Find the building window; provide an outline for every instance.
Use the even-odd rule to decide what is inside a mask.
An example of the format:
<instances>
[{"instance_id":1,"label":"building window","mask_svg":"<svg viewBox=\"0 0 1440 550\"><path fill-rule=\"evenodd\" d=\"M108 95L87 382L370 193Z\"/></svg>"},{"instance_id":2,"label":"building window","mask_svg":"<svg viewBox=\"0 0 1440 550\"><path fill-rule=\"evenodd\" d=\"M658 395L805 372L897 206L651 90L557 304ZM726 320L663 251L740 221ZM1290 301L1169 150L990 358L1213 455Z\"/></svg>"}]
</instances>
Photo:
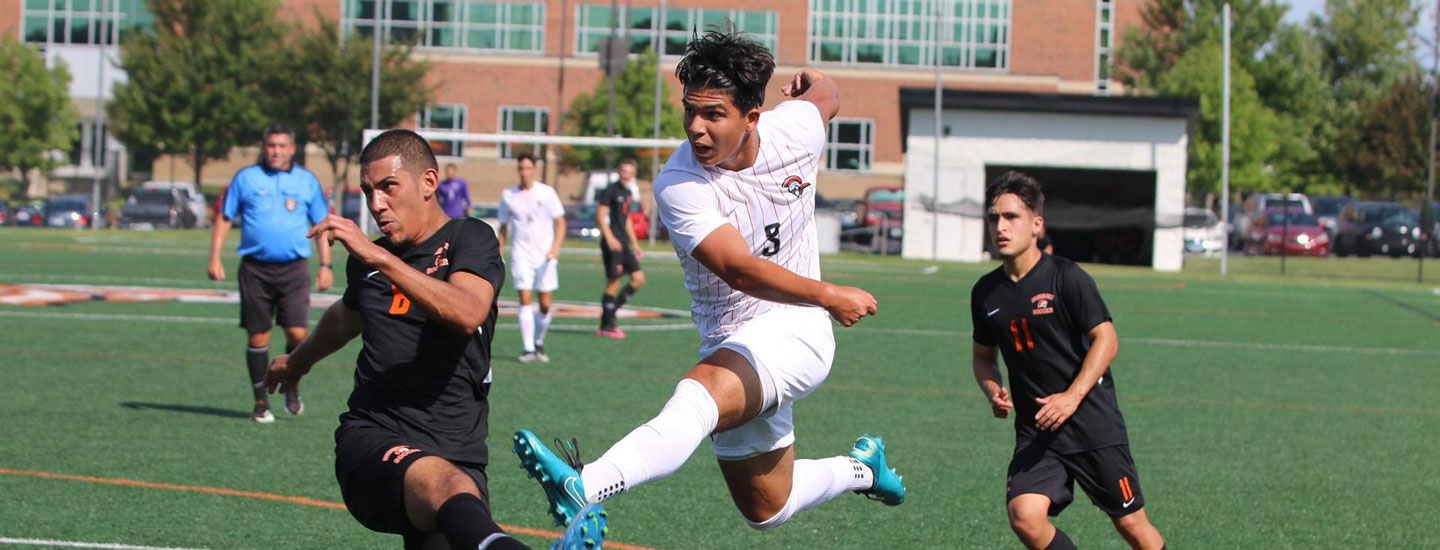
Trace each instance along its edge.
<instances>
[{"instance_id":1,"label":"building window","mask_svg":"<svg viewBox=\"0 0 1440 550\"><path fill-rule=\"evenodd\" d=\"M628 37L631 54L643 53L647 48L653 48L670 58L682 57L694 31L702 32L713 29L725 29L730 24L737 30L744 32L768 48L776 57L779 12L773 11L685 8L669 8L661 16L657 6L618 6L617 36ZM577 55L597 55L605 38L610 37L612 12L610 4L577 4L575 16L575 37L573 53ZM660 32L658 39L662 44L657 44L657 28Z\"/></svg>"},{"instance_id":2,"label":"building window","mask_svg":"<svg viewBox=\"0 0 1440 550\"><path fill-rule=\"evenodd\" d=\"M117 38L121 40L133 33L150 29L153 25L153 17L147 9L145 0L24 0L22 7L23 33L25 42L40 44L113 44Z\"/></svg>"},{"instance_id":3,"label":"building window","mask_svg":"<svg viewBox=\"0 0 1440 550\"><path fill-rule=\"evenodd\" d=\"M417 115L417 130L433 130L463 132L467 131L467 107L463 104L435 104L424 107ZM463 140L429 139L431 146L437 156L448 157L463 157Z\"/></svg>"},{"instance_id":4,"label":"building window","mask_svg":"<svg viewBox=\"0 0 1440 550\"><path fill-rule=\"evenodd\" d=\"M1108 95L1111 83L1111 68L1113 47L1112 43L1114 26L1113 19L1113 0L1097 0L1096 51L1095 78L1096 86L1095 95Z\"/></svg>"},{"instance_id":5,"label":"building window","mask_svg":"<svg viewBox=\"0 0 1440 550\"><path fill-rule=\"evenodd\" d=\"M933 66L938 55L942 66L966 69L1003 72L1009 69L1011 0L810 0L810 23L807 54L809 62L857 65L880 65L900 67ZM936 42L937 26L939 37L938 49Z\"/></svg>"},{"instance_id":6,"label":"building window","mask_svg":"<svg viewBox=\"0 0 1440 550\"><path fill-rule=\"evenodd\" d=\"M374 35L376 3L380 3L382 10L380 21L382 35L393 43L414 43L421 48L484 53L513 53L542 54L544 45L545 4L537 2L493 2L450 0L344 0L341 26L348 36L368 37Z\"/></svg>"},{"instance_id":7,"label":"building window","mask_svg":"<svg viewBox=\"0 0 1440 550\"><path fill-rule=\"evenodd\" d=\"M546 135L548 127L548 108L537 106L501 106L499 112L499 132L538 135ZM543 158L544 149L540 144L512 143L502 143L500 147L500 158L514 158L515 155L528 149L535 157Z\"/></svg>"},{"instance_id":8,"label":"building window","mask_svg":"<svg viewBox=\"0 0 1440 550\"><path fill-rule=\"evenodd\" d=\"M846 170L864 172L870 172L873 153L873 119L839 118L830 121L826 149L826 170Z\"/></svg>"}]
</instances>

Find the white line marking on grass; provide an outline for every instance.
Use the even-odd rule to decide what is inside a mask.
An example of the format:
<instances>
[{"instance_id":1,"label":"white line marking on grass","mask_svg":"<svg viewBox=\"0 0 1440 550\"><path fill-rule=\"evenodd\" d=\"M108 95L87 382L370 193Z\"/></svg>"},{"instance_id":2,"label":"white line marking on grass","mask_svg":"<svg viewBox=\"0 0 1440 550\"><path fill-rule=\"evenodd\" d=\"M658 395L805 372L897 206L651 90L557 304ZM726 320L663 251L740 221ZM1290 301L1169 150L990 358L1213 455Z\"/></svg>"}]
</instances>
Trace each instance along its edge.
<instances>
[{"instance_id":1,"label":"white line marking on grass","mask_svg":"<svg viewBox=\"0 0 1440 550\"><path fill-rule=\"evenodd\" d=\"M29 311L0 310L0 318L9 317L78 320L93 321L118 321L197 324L234 324L238 322L234 317L205 317L183 316L141 315ZM626 325L626 332L651 332L685 330L693 330L693 324L687 323L647 324ZM596 325L557 324L550 326L552 330L568 332L590 332L596 329ZM518 324L502 323L497 328L510 329L518 329Z\"/></svg>"},{"instance_id":2,"label":"white line marking on grass","mask_svg":"<svg viewBox=\"0 0 1440 550\"><path fill-rule=\"evenodd\" d=\"M111 543L83 542L40 539L27 539L0 537L0 544L42 546L95 549L118 550L208 550L206 549L197 549L173 547L158 547L152 546L130 545Z\"/></svg>"},{"instance_id":3,"label":"white line marking on grass","mask_svg":"<svg viewBox=\"0 0 1440 550\"><path fill-rule=\"evenodd\" d=\"M1294 351L1328 353L1348 353L1370 355L1440 357L1440 350L1429 350L1398 348L1381 348L1292 344L1279 344L1240 342L1135 337L1122 337L1120 342L1166 346L1247 349L1267 351ZM924 329L884 328L853 328L841 332L870 332L920 336L947 337L963 337L971 335L967 332Z\"/></svg>"}]
</instances>

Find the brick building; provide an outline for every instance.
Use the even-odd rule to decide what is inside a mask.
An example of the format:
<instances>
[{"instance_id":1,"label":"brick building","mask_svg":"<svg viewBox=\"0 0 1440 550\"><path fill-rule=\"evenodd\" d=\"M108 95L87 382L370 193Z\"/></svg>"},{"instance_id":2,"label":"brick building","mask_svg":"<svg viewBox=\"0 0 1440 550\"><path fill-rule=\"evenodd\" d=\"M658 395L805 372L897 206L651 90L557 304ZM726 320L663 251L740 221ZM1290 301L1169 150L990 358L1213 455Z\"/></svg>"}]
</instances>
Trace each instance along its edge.
<instances>
[{"instance_id":1,"label":"brick building","mask_svg":"<svg viewBox=\"0 0 1440 550\"><path fill-rule=\"evenodd\" d=\"M579 94L593 91L601 81L598 51L610 33L613 13L619 37L628 39L632 52L658 47L663 69L670 74L691 31L731 22L773 48L779 65L767 102L779 100L778 90L797 69L814 65L834 76L843 92L842 112L832 124L822 193L832 197L858 197L868 185L901 185L906 171L900 89L934 87L936 53L940 56L942 85L948 89L1103 95L1113 91L1107 64L1123 28L1138 23L1141 0L938 0L885 0L672 0L661 10L657 0L551 0L495 2L475 0L284 0L279 17L317 25L317 12L336 22L345 33L372 34L378 6L382 36L420 40L419 54L435 64L430 77L439 85L434 101L416 116L411 126L474 132L555 132L559 111ZM12 33L72 66L72 96L83 114L82 135L94 136L100 44L151 25L143 0L0 0L0 33ZM441 144L472 183L476 201L493 200L514 177L507 165L508 148L470 144ZM84 140L71 155L73 165L56 171L52 178L87 179L95 164L94 140ZM241 148L227 161L206 165L204 183L222 183L257 154ZM552 176L566 197L579 192L580 175ZM152 167L155 179L167 179L174 159L162 158ZM125 78L113 65L106 67L104 97L109 95L108 83ZM309 162L327 186L334 180L323 162ZM183 158L176 177L189 180Z\"/></svg>"}]
</instances>

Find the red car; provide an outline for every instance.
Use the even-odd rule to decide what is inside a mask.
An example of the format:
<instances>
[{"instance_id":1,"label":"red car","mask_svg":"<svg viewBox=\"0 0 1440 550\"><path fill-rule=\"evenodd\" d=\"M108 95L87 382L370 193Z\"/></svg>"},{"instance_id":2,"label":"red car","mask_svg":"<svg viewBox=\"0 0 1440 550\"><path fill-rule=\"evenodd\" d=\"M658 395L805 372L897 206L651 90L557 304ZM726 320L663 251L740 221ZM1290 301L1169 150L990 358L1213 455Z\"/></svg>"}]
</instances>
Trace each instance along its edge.
<instances>
[{"instance_id":1,"label":"red car","mask_svg":"<svg viewBox=\"0 0 1440 550\"><path fill-rule=\"evenodd\" d=\"M1281 209L1267 209L1263 218L1256 220L1256 234L1264 236L1264 243L1251 243L1266 255L1276 255L1313 256L1328 257L1331 251L1331 241L1329 235L1314 217L1297 208Z\"/></svg>"},{"instance_id":2,"label":"red car","mask_svg":"<svg viewBox=\"0 0 1440 550\"><path fill-rule=\"evenodd\" d=\"M902 186L877 186L868 188L859 209L858 223L860 227L867 228L868 232L857 232L856 239L860 244L872 245L873 235L879 235L883 238L898 240L903 237L904 190Z\"/></svg>"}]
</instances>

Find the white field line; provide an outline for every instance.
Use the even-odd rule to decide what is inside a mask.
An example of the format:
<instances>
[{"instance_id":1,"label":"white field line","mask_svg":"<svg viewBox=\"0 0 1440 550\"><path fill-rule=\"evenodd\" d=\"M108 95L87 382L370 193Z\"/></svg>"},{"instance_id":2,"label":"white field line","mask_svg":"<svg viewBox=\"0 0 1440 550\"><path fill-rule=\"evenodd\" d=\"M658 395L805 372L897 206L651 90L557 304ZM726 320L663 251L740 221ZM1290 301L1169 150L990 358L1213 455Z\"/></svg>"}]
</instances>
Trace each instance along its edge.
<instances>
[{"instance_id":1,"label":"white field line","mask_svg":"<svg viewBox=\"0 0 1440 550\"><path fill-rule=\"evenodd\" d=\"M1428 357L1440 357L1440 350L1284 344L1134 337L1124 337L1121 342L1156 346L1242 349L1284 352L1343 353L1365 355ZM103 314L31 311L0 310L0 317L37 318L103 321L164 322L178 323L233 324L239 322L233 317L201 317ZM853 328L842 332L876 333L949 338L962 338L970 336L967 332L926 329L882 328ZM693 326L687 322L676 323L626 326L626 330L635 332L693 330ZM596 329L595 325L562 324L550 326L554 330L572 332L587 332ZM508 329L518 328L517 324L501 323L497 328Z\"/></svg>"},{"instance_id":2,"label":"white field line","mask_svg":"<svg viewBox=\"0 0 1440 550\"><path fill-rule=\"evenodd\" d=\"M18 545L56 547L115 550L207 550L173 547L162 547L108 543L86 542L39 539L31 539L0 537L0 544L7 545Z\"/></svg>"}]
</instances>

